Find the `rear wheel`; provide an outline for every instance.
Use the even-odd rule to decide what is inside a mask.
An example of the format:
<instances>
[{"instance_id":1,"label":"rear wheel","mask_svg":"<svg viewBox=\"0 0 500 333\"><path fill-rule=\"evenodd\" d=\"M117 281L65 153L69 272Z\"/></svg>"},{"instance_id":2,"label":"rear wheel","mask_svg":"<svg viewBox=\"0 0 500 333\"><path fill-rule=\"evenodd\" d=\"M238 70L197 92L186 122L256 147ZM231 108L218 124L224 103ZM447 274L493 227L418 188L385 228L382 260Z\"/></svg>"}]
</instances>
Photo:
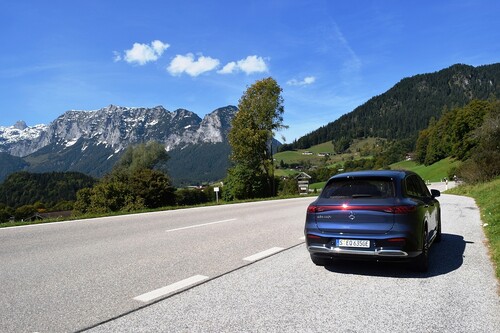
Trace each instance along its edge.
<instances>
[{"instance_id":1,"label":"rear wheel","mask_svg":"<svg viewBox=\"0 0 500 333\"><path fill-rule=\"evenodd\" d=\"M441 219L442 218L438 217L438 224L437 231L435 239L435 242L438 243L442 240L441 229Z\"/></svg>"},{"instance_id":2,"label":"rear wheel","mask_svg":"<svg viewBox=\"0 0 500 333\"><path fill-rule=\"evenodd\" d=\"M428 234L426 228L425 228L423 232L423 241L422 252L415 260L414 266L417 271L420 272L426 272L428 271L429 263L429 253Z\"/></svg>"},{"instance_id":3,"label":"rear wheel","mask_svg":"<svg viewBox=\"0 0 500 333\"><path fill-rule=\"evenodd\" d=\"M331 265L332 261L331 259L322 257L317 257L311 254L311 259L314 264L318 266L326 266Z\"/></svg>"}]
</instances>

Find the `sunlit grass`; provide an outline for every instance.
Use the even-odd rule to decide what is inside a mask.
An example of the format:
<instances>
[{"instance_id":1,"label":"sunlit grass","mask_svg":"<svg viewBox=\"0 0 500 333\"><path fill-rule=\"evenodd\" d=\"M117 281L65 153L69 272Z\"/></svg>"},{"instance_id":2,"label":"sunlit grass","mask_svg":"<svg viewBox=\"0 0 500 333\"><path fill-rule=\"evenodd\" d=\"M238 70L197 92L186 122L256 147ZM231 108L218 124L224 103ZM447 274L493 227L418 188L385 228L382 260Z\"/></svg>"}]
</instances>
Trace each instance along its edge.
<instances>
[{"instance_id":1,"label":"sunlit grass","mask_svg":"<svg viewBox=\"0 0 500 333\"><path fill-rule=\"evenodd\" d=\"M409 170L414 172L421 176L424 180L432 182L437 182L442 181L445 177L449 177L449 170L460 165L460 162L450 158L447 158L428 166L418 164L413 161L404 161L396 163L390 165L391 169Z\"/></svg>"},{"instance_id":2,"label":"sunlit grass","mask_svg":"<svg viewBox=\"0 0 500 333\"><path fill-rule=\"evenodd\" d=\"M487 183L475 185L462 185L447 191L446 193L468 196L474 198L480 209L481 219L482 219L484 231L489 241L489 249L496 268L496 275L500 280L500 177L495 180Z\"/></svg>"}]
</instances>

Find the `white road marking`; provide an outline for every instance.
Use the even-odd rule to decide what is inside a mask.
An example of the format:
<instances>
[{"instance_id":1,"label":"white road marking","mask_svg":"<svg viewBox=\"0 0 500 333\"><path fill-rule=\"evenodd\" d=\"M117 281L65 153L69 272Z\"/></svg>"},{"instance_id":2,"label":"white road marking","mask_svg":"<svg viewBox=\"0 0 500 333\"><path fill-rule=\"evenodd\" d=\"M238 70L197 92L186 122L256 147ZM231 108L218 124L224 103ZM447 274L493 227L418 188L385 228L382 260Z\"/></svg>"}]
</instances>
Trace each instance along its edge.
<instances>
[{"instance_id":1,"label":"white road marking","mask_svg":"<svg viewBox=\"0 0 500 333\"><path fill-rule=\"evenodd\" d=\"M183 230L200 227L221 223L230 222L230 221L234 221L237 219L235 218L231 219L230 219L218 221L206 223L200 224L184 227L172 229L166 230L166 232L171 232Z\"/></svg>"},{"instance_id":2,"label":"white road marking","mask_svg":"<svg viewBox=\"0 0 500 333\"><path fill-rule=\"evenodd\" d=\"M274 247L269 249L258 253L251 256L249 256L245 258L243 258L243 260L248 261L255 261L271 255L275 253L279 252L283 250L283 248L279 247Z\"/></svg>"},{"instance_id":3,"label":"white road marking","mask_svg":"<svg viewBox=\"0 0 500 333\"><path fill-rule=\"evenodd\" d=\"M304 241L305 241L305 236L303 236L298 239Z\"/></svg>"},{"instance_id":4,"label":"white road marking","mask_svg":"<svg viewBox=\"0 0 500 333\"><path fill-rule=\"evenodd\" d=\"M209 278L206 276L200 275L196 275L191 277L172 284L152 291L141 295L134 298L134 300L143 302L147 302L174 292L184 288L196 284Z\"/></svg>"}]
</instances>

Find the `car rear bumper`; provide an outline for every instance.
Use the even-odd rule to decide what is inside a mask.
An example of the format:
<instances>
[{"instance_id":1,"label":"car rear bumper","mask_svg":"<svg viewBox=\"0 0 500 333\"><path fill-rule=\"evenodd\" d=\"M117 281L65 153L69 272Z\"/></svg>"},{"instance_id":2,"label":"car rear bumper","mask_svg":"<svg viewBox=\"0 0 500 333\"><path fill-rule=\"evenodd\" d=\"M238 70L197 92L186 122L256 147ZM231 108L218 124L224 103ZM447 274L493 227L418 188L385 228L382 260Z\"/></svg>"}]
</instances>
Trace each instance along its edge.
<instances>
[{"instance_id":1,"label":"car rear bumper","mask_svg":"<svg viewBox=\"0 0 500 333\"><path fill-rule=\"evenodd\" d=\"M312 254L323 254L337 256L348 255L372 257L382 257L389 258L387 257L398 258L406 258L410 255L408 253L402 250L388 249L378 248L371 250L345 249L347 248L330 247L315 245L308 246L308 251Z\"/></svg>"}]
</instances>

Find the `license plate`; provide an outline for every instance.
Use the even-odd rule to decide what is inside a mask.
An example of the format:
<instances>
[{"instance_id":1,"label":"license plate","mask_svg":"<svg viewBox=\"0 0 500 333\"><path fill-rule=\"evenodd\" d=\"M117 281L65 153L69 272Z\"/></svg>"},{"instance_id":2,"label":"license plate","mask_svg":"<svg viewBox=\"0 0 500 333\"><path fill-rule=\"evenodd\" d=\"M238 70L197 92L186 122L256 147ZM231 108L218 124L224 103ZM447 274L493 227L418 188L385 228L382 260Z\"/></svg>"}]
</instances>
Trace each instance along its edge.
<instances>
[{"instance_id":1,"label":"license plate","mask_svg":"<svg viewBox=\"0 0 500 333\"><path fill-rule=\"evenodd\" d=\"M342 239L337 239L336 242L336 246L339 247L344 247L363 248L369 248L370 246L370 241L368 240L362 240Z\"/></svg>"}]
</instances>

